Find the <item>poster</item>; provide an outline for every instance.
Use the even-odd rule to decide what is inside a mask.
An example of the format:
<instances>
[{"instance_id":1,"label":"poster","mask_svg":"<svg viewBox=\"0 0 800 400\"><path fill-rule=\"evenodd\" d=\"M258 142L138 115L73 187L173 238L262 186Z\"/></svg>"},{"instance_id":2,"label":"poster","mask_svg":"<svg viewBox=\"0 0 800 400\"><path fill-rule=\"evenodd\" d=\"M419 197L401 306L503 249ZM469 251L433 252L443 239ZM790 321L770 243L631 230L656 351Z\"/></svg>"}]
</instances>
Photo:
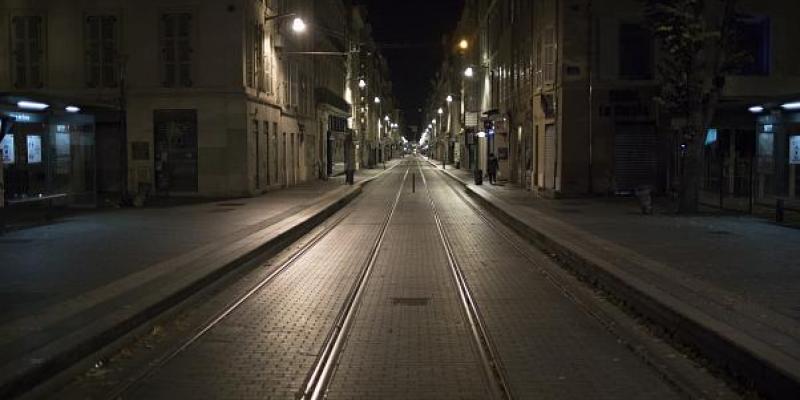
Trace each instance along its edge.
<instances>
[{"instance_id":1,"label":"poster","mask_svg":"<svg viewBox=\"0 0 800 400\"><path fill-rule=\"evenodd\" d=\"M35 135L27 135L27 160L28 164L36 164L42 162L42 141L41 136Z\"/></svg>"},{"instance_id":2,"label":"poster","mask_svg":"<svg viewBox=\"0 0 800 400\"><path fill-rule=\"evenodd\" d=\"M12 164L15 162L14 139L13 135L7 134L0 143L0 156L2 156L3 164Z\"/></svg>"},{"instance_id":3,"label":"poster","mask_svg":"<svg viewBox=\"0 0 800 400\"><path fill-rule=\"evenodd\" d=\"M790 143L789 156L789 163L793 165L800 164L800 135L790 136L789 145Z\"/></svg>"}]
</instances>

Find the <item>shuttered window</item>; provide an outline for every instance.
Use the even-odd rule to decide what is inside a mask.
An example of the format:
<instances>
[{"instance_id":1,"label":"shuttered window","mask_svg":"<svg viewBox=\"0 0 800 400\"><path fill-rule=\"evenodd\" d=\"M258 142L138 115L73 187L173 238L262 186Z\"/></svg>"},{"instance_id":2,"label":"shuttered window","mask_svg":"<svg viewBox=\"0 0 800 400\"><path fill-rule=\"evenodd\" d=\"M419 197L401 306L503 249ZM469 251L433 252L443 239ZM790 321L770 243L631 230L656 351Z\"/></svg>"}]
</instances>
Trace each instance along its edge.
<instances>
[{"instance_id":1,"label":"shuttered window","mask_svg":"<svg viewBox=\"0 0 800 400\"><path fill-rule=\"evenodd\" d=\"M117 17L108 15L87 16L85 23L86 57L86 85L90 88L104 87L109 88L114 88L118 86L118 36Z\"/></svg>"},{"instance_id":2,"label":"shuttered window","mask_svg":"<svg viewBox=\"0 0 800 400\"><path fill-rule=\"evenodd\" d=\"M193 86L192 75L192 16L188 13L171 13L162 15L160 31L161 40L162 84L166 87L189 87Z\"/></svg>"},{"instance_id":3,"label":"shuttered window","mask_svg":"<svg viewBox=\"0 0 800 400\"><path fill-rule=\"evenodd\" d=\"M11 35L12 51L11 62L13 83L16 88L39 88L43 87L45 49L44 20L43 16L14 16L11 20Z\"/></svg>"},{"instance_id":4,"label":"shuttered window","mask_svg":"<svg viewBox=\"0 0 800 400\"><path fill-rule=\"evenodd\" d=\"M554 28L550 27L544 30L543 67L543 80L547 83L552 83L555 79L556 42L556 33Z\"/></svg>"}]
</instances>

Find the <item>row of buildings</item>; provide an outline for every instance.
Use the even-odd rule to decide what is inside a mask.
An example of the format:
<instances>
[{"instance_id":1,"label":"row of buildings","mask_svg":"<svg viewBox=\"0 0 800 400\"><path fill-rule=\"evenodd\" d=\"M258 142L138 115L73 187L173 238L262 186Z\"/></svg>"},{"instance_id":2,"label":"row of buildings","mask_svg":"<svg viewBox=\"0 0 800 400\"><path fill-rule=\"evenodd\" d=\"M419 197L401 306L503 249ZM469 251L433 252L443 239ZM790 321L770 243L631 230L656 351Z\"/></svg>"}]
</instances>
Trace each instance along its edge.
<instances>
[{"instance_id":1,"label":"row of buildings","mask_svg":"<svg viewBox=\"0 0 800 400\"><path fill-rule=\"evenodd\" d=\"M44 0L6 0L0 8L0 118L3 202L7 205L57 197L74 204L96 204L99 196L248 196L337 174L347 167L373 167L399 141L400 115L395 110L388 68L375 43L365 10L344 0L144 0L140 1Z\"/></svg>"},{"instance_id":2,"label":"row of buildings","mask_svg":"<svg viewBox=\"0 0 800 400\"><path fill-rule=\"evenodd\" d=\"M659 93L657 66L663 55L645 22L643 3L635 0L468 0L456 30L450 36L445 49L447 55L433 84L426 110L430 123L425 137L434 156L467 168L486 170L486 156L493 152L500 160L500 177L548 196L631 193L643 184L669 194L679 183L684 139L673 134L674 120L653 100ZM800 178L796 172L800 154L800 56L795 50L800 27L794 20L800 13L800 3L772 0L740 1L743 13L742 42L751 57L728 78L715 120L705 138L704 191L732 203L741 198L770 201L777 197L799 197Z\"/></svg>"}]
</instances>

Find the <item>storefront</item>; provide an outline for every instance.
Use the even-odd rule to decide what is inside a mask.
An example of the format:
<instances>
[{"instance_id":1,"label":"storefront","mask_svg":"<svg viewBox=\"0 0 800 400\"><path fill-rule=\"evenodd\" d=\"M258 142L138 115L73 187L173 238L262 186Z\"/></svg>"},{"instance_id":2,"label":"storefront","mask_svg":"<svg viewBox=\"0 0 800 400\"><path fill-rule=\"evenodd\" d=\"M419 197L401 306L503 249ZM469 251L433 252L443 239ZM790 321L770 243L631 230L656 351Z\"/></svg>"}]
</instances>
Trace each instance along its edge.
<instances>
[{"instance_id":1,"label":"storefront","mask_svg":"<svg viewBox=\"0 0 800 400\"><path fill-rule=\"evenodd\" d=\"M31 97L0 96L0 118L2 126L0 133L0 155L2 159L2 171L3 205L8 208L44 201L53 204L79 206L96 206L95 120L93 116L82 111L81 106L61 101Z\"/></svg>"},{"instance_id":2,"label":"storefront","mask_svg":"<svg viewBox=\"0 0 800 400\"><path fill-rule=\"evenodd\" d=\"M796 199L800 198L800 174L798 174L798 165L800 165L800 96L796 96L796 100L752 106L750 111L757 114L756 135L756 159L757 199L764 201L779 198Z\"/></svg>"}]
</instances>

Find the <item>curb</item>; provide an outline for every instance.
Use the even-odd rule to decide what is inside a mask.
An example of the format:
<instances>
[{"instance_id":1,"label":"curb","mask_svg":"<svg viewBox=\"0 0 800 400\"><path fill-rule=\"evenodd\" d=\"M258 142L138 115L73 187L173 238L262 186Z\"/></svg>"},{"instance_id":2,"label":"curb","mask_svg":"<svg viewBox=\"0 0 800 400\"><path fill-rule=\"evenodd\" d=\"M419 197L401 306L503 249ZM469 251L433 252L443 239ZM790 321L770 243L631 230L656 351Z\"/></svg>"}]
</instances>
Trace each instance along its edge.
<instances>
[{"instance_id":1,"label":"curb","mask_svg":"<svg viewBox=\"0 0 800 400\"><path fill-rule=\"evenodd\" d=\"M661 327L675 340L688 345L718 367L741 379L769 398L780 399L794 399L800 391L800 364L798 360L776 350L772 344L742 333L723 321L636 277L616 268L611 263L554 239L547 230L529 225L476 191L468 184L448 171L440 171L464 187L467 193L501 221L537 246L555 254L568 264L568 268L594 286L612 294L623 302L625 306Z\"/></svg>"},{"instance_id":2,"label":"curb","mask_svg":"<svg viewBox=\"0 0 800 400\"><path fill-rule=\"evenodd\" d=\"M77 331L71 332L61 338L44 346L25 356L22 360L12 362L0 369L0 398L11 398L22 395L80 362L88 357L101 351L126 335L137 330L145 324L237 268L255 260L277 254L340 210L363 192L363 188L374 180L382 176L385 171L375 176L364 179L354 185L337 198L325 203L311 206L313 213L272 238L236 256L230 261L218 266L209 272L191 279L188 283L153 301L146 302L130 309L120 310L107 314ZM247 241L246 237L234 243ZM35 364L27 360L36 360ZM123 296L130 293L120 293Z\"/></svg>"}]
</instances>

